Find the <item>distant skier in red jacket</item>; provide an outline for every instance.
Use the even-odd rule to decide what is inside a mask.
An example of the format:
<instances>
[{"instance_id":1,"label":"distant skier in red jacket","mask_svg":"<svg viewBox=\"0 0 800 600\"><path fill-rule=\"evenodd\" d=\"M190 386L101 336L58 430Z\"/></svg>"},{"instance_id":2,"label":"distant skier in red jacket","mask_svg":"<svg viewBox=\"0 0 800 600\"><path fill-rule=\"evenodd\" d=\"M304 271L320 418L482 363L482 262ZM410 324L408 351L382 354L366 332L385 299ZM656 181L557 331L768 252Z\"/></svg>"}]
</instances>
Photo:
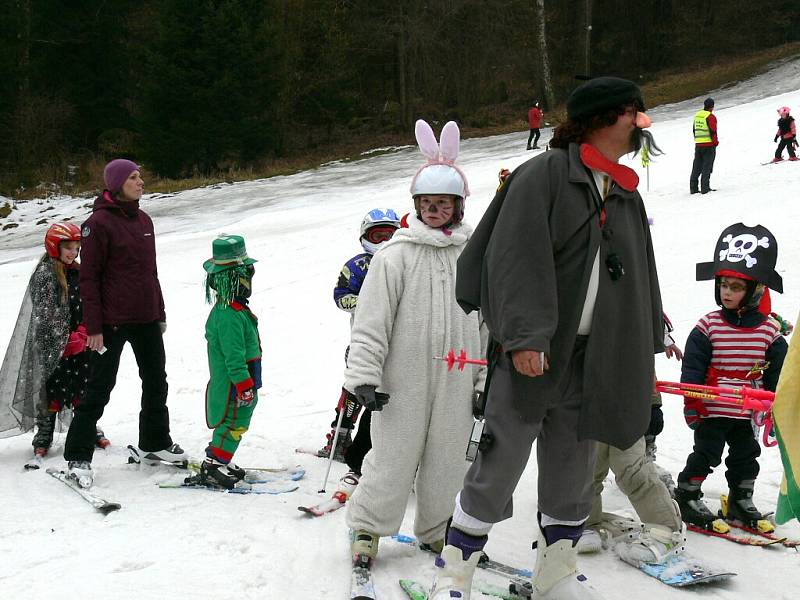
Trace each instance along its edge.
<instances>
[{"instance_id":1,"label":"distant skier in red jacket","mask_svg":"<svg viewBox=\"0 0 800 600\"><path fill-rule=\"evenodd\" d=\"M527 143L527 150L536 149L540 148L537 144L540 137L540 127L543 115L543 111L539 107L539 103L537 100L528 112L528 119L530 131ZM531 145L531 140L533 140L533 145Z\"/></svg>"}]
</instances>

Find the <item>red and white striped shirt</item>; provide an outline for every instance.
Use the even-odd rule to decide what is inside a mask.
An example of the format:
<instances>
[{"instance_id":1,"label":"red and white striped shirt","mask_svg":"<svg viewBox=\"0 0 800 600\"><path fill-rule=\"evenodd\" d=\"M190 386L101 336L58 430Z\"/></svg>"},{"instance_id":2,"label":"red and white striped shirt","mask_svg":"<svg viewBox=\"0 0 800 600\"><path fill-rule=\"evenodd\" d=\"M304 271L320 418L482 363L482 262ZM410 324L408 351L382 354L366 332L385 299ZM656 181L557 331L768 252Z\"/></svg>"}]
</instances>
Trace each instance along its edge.
<instances>
[{"instance_id":1,"label":"red and white striped shirt","mask_svg":"<svg viewBox=\"0 0 800 600\"><path fill-rule=\"evenodd\" d=\"M779 325L772 319L768 318L756 327L737 327L726 321L720 309L703 316L697 324L696 328L708 338L712 346L712 356L706 380L707 384L728 387L738 387L755 385L759 388L763 387L761 373L751 378L746 378L753 367L764 363L768 348L781 336ZM743 411L734 404L704 400L704 407L708 412L707 417L722 417L748 419L752 417L752 410Z\"/></svg>"}]
</instances>

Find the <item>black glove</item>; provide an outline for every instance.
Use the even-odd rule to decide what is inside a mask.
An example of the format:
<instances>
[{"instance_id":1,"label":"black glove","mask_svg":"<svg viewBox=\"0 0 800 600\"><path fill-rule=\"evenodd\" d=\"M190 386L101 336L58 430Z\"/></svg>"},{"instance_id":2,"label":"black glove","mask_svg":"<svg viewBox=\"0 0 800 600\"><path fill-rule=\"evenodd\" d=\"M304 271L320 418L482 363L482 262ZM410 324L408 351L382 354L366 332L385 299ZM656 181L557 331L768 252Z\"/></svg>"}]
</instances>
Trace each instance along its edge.
<instances>
[{"instance_id":1,"label":"black glove","mask_svg":"<svg viewBox=\"0 0 800 600\"><path fill-rule=\"evenodd\" d=\"M376 386L370 385L362 385L356 387L354 391L357 401L368 410L373 411L381 411L390 398L388 394L376 392Z\"/></svg>"},{"instance_id":2,"label":"black glove","mask_svg":"<svg viewBox=\"0 0 800 600\"><path fill-rule=\"evenodd\" d=\"M651 416L649 425L647 431L645 432L645 436L652 436L654 437L658 435L663 431L664 423L663 410L658 406L652 406L651 411Z\"/></svg>"},{"instance_id":3,"label":"black glove","mask_svg":"<svg viewBox=\"0 0 800 600\"><path fill-rule=\"evenodd\" d=\"M779 137L777 134L774 138L774 142L777 142Z\"/></svg>"},{"instance_id":4,"label":"black glove","mask_svg":"<svg viewBox=\"0 0 800 600\"><path fill-rule=\"evenodd\" d=\"M478 419L482 419L484 416L486 401L484 393L480 392L475 395L473 402L473 406L472 411L474 418Z\"/></svg>"}]
</instances>

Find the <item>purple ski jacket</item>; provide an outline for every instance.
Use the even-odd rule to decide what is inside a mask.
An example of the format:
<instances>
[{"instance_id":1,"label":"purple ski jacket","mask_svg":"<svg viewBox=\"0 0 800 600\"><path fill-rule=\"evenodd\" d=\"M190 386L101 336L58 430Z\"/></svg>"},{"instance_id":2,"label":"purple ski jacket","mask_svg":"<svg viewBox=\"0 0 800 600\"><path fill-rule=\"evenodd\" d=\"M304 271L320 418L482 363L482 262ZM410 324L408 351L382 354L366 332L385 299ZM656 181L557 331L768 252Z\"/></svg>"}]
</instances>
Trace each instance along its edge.
<instances>
[{"instance_id":1,"label":"purple ski jacket","mask_svg":"<svg viewBox=\"0 0 800 600\"><path fill-rule=\"evenodd\" d=\"M151 218L135 204L130 206L126 214L119 203L115 202L107 190L94 201L93 214L82 225L80 288L84 320L89 335L101 334L103 326L116 326L126 324L140 324L166 320L162 293L157 272L154 230Z\"/></svg>"}]
</instances>

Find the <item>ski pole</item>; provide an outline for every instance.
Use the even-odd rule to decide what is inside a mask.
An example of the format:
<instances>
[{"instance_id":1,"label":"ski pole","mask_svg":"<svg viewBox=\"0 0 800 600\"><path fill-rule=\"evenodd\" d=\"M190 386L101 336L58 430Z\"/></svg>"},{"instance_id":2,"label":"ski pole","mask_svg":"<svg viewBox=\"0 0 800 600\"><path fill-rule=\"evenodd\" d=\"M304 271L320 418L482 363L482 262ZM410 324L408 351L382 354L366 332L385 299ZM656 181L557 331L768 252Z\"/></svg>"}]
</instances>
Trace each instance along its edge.
<instances>
[{"instance_id":1,"label":"ski pole","mask_svg":"<svg viewBox=\"0 0 800 600\"><path fill-rule=\"evenodd\" d=\"M774 400L774 392L749 387L735 388L663 381L656 381L656 389L662 392L702 399L713 400L741 405L743 409L751 409L759 411L769 411Z\"/></svg>"},{"instance_id":2,"label":"ski pole","mask_svg":"<svg viewBox=\"0 0 800 600\"><path fill-rule=\"evenodd\" d=\"M484 366L488 365L486 359L474 359L468 358L464 349L461 350L458 356L456 356L454 350L451 348L445 356L437 356L433 357L433 360L440 360L446 362L448 367L448 371L452 370L455 365L457 364L459 370L463 371L466 364L474 364Z\"/></svg>"},{"instance_id":3,"label":"ski pole","mask_svg":"<svg viewBox=\"0 0 800 600\"><path fill-rule=\"evenodd\" d=\"M329 476L334 458L335 450L337 446L341 425L346 407L346 395L343 390L339 405L339 414L336 425L336 429L331 444L331 448L329 454L328 464L321 488L318 493L326 493L326 486Z\"/></svg>"}]
</instances>

